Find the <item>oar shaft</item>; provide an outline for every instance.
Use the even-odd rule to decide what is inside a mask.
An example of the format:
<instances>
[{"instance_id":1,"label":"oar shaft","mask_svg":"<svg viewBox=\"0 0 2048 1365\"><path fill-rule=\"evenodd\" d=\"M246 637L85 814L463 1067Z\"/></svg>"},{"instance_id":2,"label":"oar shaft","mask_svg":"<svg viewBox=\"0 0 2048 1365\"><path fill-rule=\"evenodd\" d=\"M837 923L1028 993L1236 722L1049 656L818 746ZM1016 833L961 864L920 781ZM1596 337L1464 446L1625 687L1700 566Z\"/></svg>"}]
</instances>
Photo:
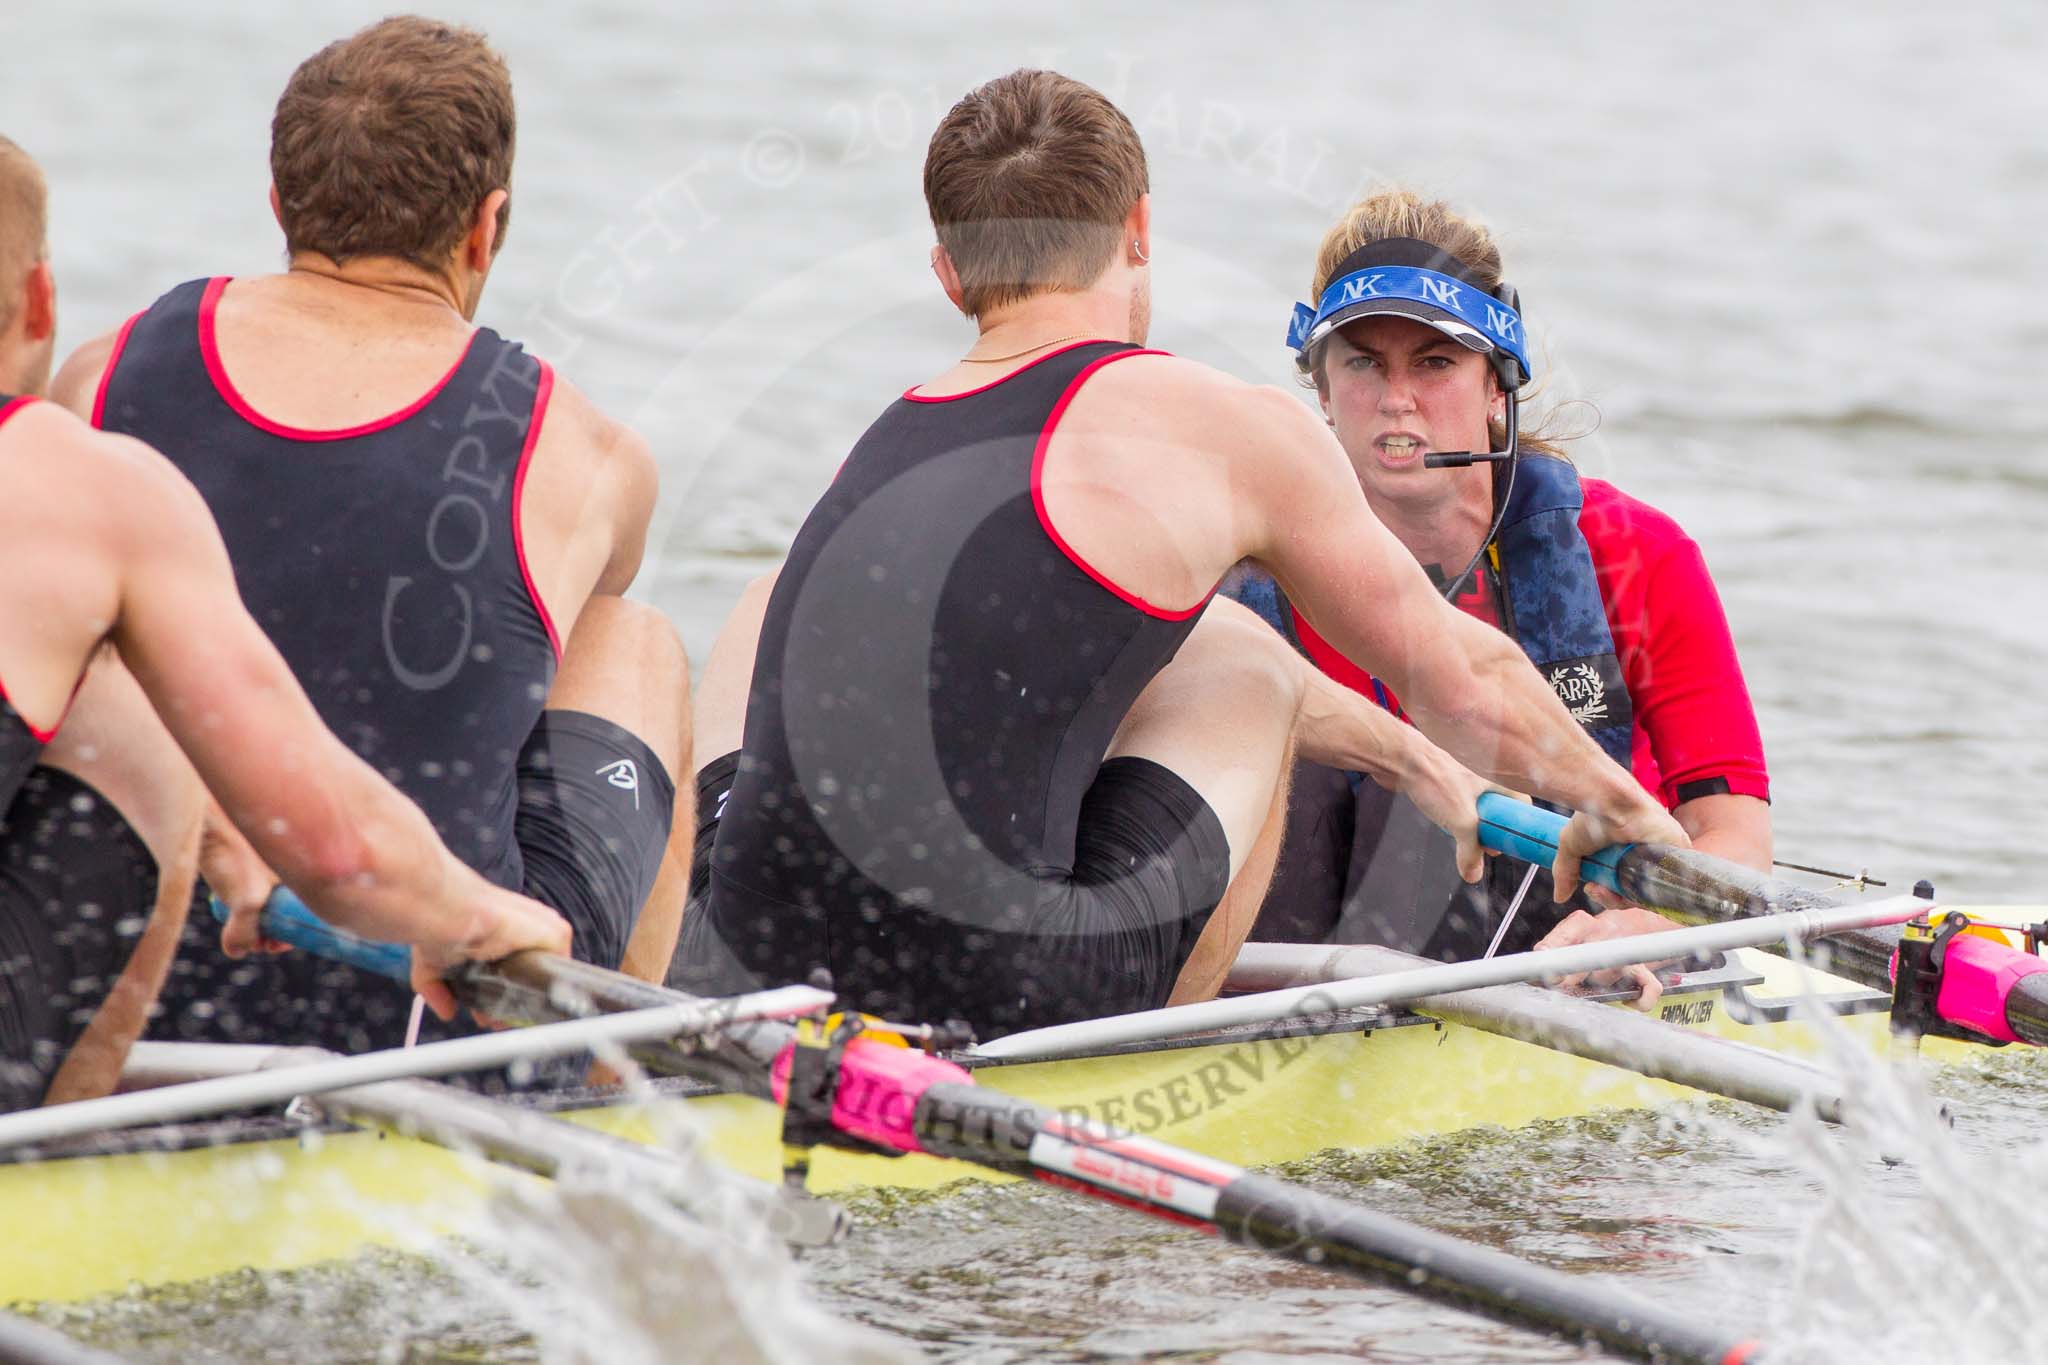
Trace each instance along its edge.
<instances>
[{"instance_id":1,"label":"oar shaft","mask_svg":"<svg viewBox=\"0 0 2048 1365\"><path fill-rule=\"evenodd\" d=\"M1349 1205L1167 1146L1069 1120L1048 1108L979 1088L957 1064L857 1037L843 1049L831 1110L833 1125L896 1150L949 1155L1054 1183L1183 1222L1196 1222L1253 1245L1425 1294L1507 1321L1577 1338L1590 1332L1611 1347L1646 1359L1731 1365L1750 1358L1750 1343L1693 1324L1620 1292L1370 1214L1353 1221ZM501 1018L541 1020L661 1001L699 1003L694 998L555 957L527 952L500 964L474 965L452 978L459 996ZM721 1030L719 1043L697 1051L642 1044L633 1053L650 1070L698 1077L774 1097L795 1083L794 1028L766 1022Z\"/></svg>"},{"instance_id":2,"label":"oar shaft","mask_svg":"<svg viewBox=\"0 0 2048 1365\"><path fill-rule=\"evenodd\" d=\"M657 1007L695 999L588 964L550 954L525 952L491 965L464 963L448 973L449 984L463 1007L507 1023L528 1025ZM290 890L281 886L274 890L262 911L262 934L319 956L404 982L410 979L410 951L400 946L367 940L325 923ZM765 1071L787 1039L786 1031L759 1033L737 1023L698 1056L703 1064L688 1073L726 1087L770 1099ZM626 1049L644 1065L663 1074L678 1074L661 1059L676 1046L664 1040L645 1039L630 1043ZM215 916L225 921L228 911L216 898L213 903Z\"/></svg>"},{"instance_id":3,"label":"oar shaft","mask_svg":"<svg viewBox=\"0 0 2048 1365\"><path fill-rule=\"evenodd\" d=\"M1248 1173L1223 1191L1215 1220L1225 1237L1315 1265L1341 1265L1358 1275L1501 1321L1517 1323L1570 1341L1592 1337L1613 1351L1656 1362L1697 1362L1701 1365L1736 1365L1761 1359L1761 1343L1744 1333L1706 1324L1631 1293L1576 1275L1569 1275L1336 1200L1322 1198L1268 1177Z\"/></svg>"},{"instance_id":4,"label":"oar shaft","mask_svg":"<svg viewBox=\"0 0 2048 1365\"><path fill-rule=\"evenodd\" d=\"M1841 900L1770 877L1745 866L1694 850L1651 844L1627 844L1603 849L1581 860L1584 877L1641 905L1674 914L1694 910L1700 917L1716 921L1838 906ZM1567 818L1555 812L1496 793L1487 793L1478 800L1481 845L1524 861L1547 866L1555 860Z\"/></svg>"},{"instance_id":5,"label":"oar shaft","mask_svg":"<svg viewBox=\"0 0 2048 1365\"><path fill-rule=\"evenodd\" d=\"M273 890L263 909L263 932L268 936L328 959L404 983L410 981L411 953L406 946L367 939L323 921L288 888L280 885ZM217 896L209 900L214 919L224 924L231 916L228 908Z\"/></svg>"},{"instance_id":6,"label":"oar shaft","mask_svg":"<svg viewBox=\"0 0 2048 1365\"><path fill-rule=\"evenodd\" d=\"M528 950L496 963L467 963L449 973L448 983L464 1007L510 1024L541 1025L567 1018L589 1018L686 1002L703 1005L706 1000L559 955ZM788 1046L793 1032L786 1024L767 1020L757 1023L734 1022L689 1049L659 1038L627 1044L627 1053L655 1074L689 1076L726 1089L772 1101L776 1099L770 1073L775 1061Z\"/></svg>"},{"instance_id":7,"label":"oar shaft","mask_svg":"<svg viewBox=\"0 0 2048 1365\"><path fill-rule=\"evenodd\" d=\"M440 1075L506 1065L519 1060L578 1052L609 1044L712 1032L735 1022L813 1013L831 1002L830 994L807 987L787 987L729 1000L666 1002L633 1013L572 1020L514 1033L494 1033L247 1074L46 1107L0 1117L0 1149L47 1142L99 1130L168 1122L286 1101L297 1096L403 1078Z\"/></svg>"},{"instance_id":8,"label":"oar shaft","mask_svg":"<svg viewBox=\"0 0 2048 1365\"><path fill-rule=\"evenodd\" d=\"M2033 975L2015 986L2006 1001L2005 1014L2007 1024L2019 1040L2034 1046L2048 1046L2048 978Z\"/></svg>"},{"instance_id":9,"label":"oar shaft","mask_svg":"<svg viewBox=\"0 0 2048 1365\"><path fill-rule=\"evenodd\" d=\"M1935 1003L1937 1016L1982 1037L2001 1042L2017 1041L2037 1046L2048 1044L2048 962L1974 934L1960 932L1946 942L1944 966Z\"/></svg>"},{"instance_id":10,"label":"oar shaft","mask_svg":"<svg viewBox=\"0 0 2048 1365\"><path fill-rule=\"evenodd\" d=\"M1864 905L1792 912L1769 918L1699 926L1460 963L1441 964L1395 975L1307 986L1053 1026L1014 1034L980 1045L975 1055L1010 1060L1041 1059L1339 1009L1399 1003L1419 997L1540 979L1775 942L1805 942L1843 930L1903 921L1927 910L1927 902L1904 897Z\"/></svg>"},{"instance_id":11,"label":"oar shaft","mask_svg":"<svg viewBox=\"0 0 2048 1365\"><path fill-rule=\"evenodd\" d=\"M841 1237L847 1225L843 1211L828 1202L722 1170L703 1160L687 1163L665 1148L642 1144L510 1102L427 1081L402 1079L330 1092L313 1101L320 1112L355 1126L378 1128L554 1179L573 1176L624 1182L637 1192L651 1192L689 1213L716 1205L741 1205L784 1241L801 1246L824 1246ZM134 1046L122 1072L124 1084L165 1085L250 1073L334 1058L323 1050L228 1044L141 1042Z\"/></svg>"},{"instance_id":12,"label":"oar shaft","mask_svg":"<svg viewBox=\"0 0 2048 1365\"><path fill-rule=\"evenodd\" d=\"M640 1195L652 1194L687 1212L700 1213L715 1204L740 1205L781 1240L799 1246L825 1246L841 1238L849 1225L839 1206L710 1167L703 1161L685 1164L671 1152L431 1081L399 1080L334 1092L318 1099L319 1109L350 1124L387 1130L551 1179L570 1177L605 1181Z\"/></svg>"},{"instance_id":13,"label":"oar shaft","mask_svg":"<svg viewBox=\"0 0 2048 1365\"><path fill-rule=\"evenodd\" d=\"M1565 818L1549 810L1491 791L1478 798L1479 839L1483 847L1537 866L1550 867L1557 856L1557 838L1566 823ZM1598 851L1582 859L1581 874L1584 880L1618 892L1618 859L1630 846L1624 845Z\"/></svg>"},{"instance_id":14,"label":"oar shaft","mask_svg":"<svg viewBox=\"0 0 2048 1365\"><path fill-rule=\"evenodd\" d=\"M1605 849L1584 861L1585 877L1632 902L1691 924L1718 923L1796 911L1827 909L1843 904L1835 897L1765 875L1747 867L1697 850L1642 843ZM1480 798L1480 838L1484 847L1545 866L1554 861L1566 818L1554 812L1490 792ZM1897 931L1884 925L1839 931L1814 953L1816 965L1871 989L1890 990L1890 961L1899 941ZM1786 945L1769 941L1756 946L1783 953Z\"/></svg>"},{"instance_id":15,"label":"oar shaft","mask_svg":"<svg viewBox=\"0 0 2048 1365\"><path fill-rule=\"evenodd\" d=\"M1825 1121L1842 1122L1840 1082L1817 1067L1708 1033L1674 1027L1657 1018L1530 985L1510 984L1422 997L1406 1005L1416 1013L1782 1112L1808 1104ZM1229 985L1238 990L1263 990L1407 971L1425 962L1408 954L1377 946L1330 947L1287 944L1246 944L1229 974Z\"/></svg>"},{"instance_id":16,"label":"oar shaft","mask_svg":"<svg viewBox=\"0 0 2048 1365\"><path fill-rule=\"evenodd\" d=\"M84 1345L33 1322L0 1311L0 1365L122 1365L121 1358Z\"/></svg>"},{"instance_id":17,"label":"oar shaft","mask_svg":"<svg viewBox=\"0 0 2048 1365\"><path fill-rule=\"evenodd\" d=\"M1097 1195L1175 1223L1210 1228L1234 1241L1569 1339L1591 1336L1610 1348L1642 1359L1722 1365L1753 1358L1754 1344L1738 1333L1714 1329L1588 1277L1568 1275L1224 1163L1054 1113L1036 1104L976 1086L940 1083L927 1088L918 1102L914 1123L924 1150Z\"/></svg>"}]
</instances>

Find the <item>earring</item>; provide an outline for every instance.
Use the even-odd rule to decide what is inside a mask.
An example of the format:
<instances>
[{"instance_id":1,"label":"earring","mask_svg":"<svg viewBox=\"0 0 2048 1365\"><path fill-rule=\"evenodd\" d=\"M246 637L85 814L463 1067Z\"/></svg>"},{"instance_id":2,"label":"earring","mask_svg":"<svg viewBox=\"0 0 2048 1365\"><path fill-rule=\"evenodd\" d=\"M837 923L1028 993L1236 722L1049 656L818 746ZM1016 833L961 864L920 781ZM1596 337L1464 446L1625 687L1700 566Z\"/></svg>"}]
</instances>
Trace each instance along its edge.
<instances>
[{"instance_id":1,"label":"earring","mask_svg":"<svg viewBox=\"0 0 2048 1365\"><path fill-rule=\"evenodd\" d=\"M1139 263L1149 263L1149 257L1143 249L1140 241L1133 240L1133 250L1137 257Z\"/></svg>"}]
</instances>

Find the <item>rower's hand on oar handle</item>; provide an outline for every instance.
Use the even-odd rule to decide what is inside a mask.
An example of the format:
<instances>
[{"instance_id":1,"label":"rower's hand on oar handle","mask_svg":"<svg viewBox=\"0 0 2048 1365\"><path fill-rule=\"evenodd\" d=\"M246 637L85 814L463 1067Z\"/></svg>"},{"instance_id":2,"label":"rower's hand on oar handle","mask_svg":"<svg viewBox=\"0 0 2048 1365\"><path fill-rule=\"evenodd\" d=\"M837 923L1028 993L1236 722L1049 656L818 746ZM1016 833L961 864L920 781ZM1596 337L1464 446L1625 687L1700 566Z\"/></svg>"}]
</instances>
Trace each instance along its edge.
<instances>
[{"instance_id":1,"label":"rower's hand on oar handle","mask_svg":"<svg viewBox=\"0 0 2048 1365\"><path fill-rule=\"evenodd\" d=\"M1567 902L1581 885L1580 863L1586 857L1612 846L1651 843L1681 848L1690 847L1690 839L1676 820L1632 779L1617 784L1613 802L1585 808L1573 814L1558 837L1553 868L1555 902Z\"/></svg>"},{"instance_id":2,"label":"rower's hand on oar handle","mask_svg":"<svg viewBox=\"0 0 2048 1365\"><path fill-rule=\"evenodd\" d=\"M1481 777L1417 734L1413 767L1400 782L1400 791L1432 822L1455 838L1458 873L1466 883L1478 883L1483 876L1486 852L1479 839L1478 803L1481 796L1489 792L1509 793Z\"/></svg>"},{"instance_id":3,"label":"rower's hand on oar handle","mask_svg":"<svg viewBox=\"0 0 2048 1365\"><path fill-rule=\"evenodd\" d=\"M291 945L262 933L262 915L280 879L235 827L211 801L202 829L199 856L199 874L217 901L230 909L221 934L221 948L227 957L239 960L253 952L273 954L289 951Z\"/></svg>"},{"instance_id":4,"label":"rower's hand on oar handle","mask_svg":"<svg viewBox=\"0 0 2048 1365\"><path fill-rule=\"evenodd\" d=\"M1577 909L1534 946L1539 951L1671 930L1680 926L1655 912L1621 903L1596 915ZM1654 972L1678 960L1674 958L1561 977L1555 984L1559 989L1573 993L1589 989L1611 989L1626 980L1635 980L1640 990L1634 1006L1646 1012L1654 1009L1664 987Z\"/></svg>"},{"instance_id":5,"label":"rower's hand on oar handle","mask_svg":"<svg viewBox=\"0 0 2048 1365\"><path fill-rule=\"evenodd\" d=\"M474 882L470 892L476 898L475 930L460 944L415 943L412 955L411 985L440 1019L449 1020L455 1016L457 1001L442 975L462 961L495 962L525 950L534 949L566 956L570 950L572 930L560 914L539 902L495 886L464 867L459 874Z\"/></svg>"}]
</instances>

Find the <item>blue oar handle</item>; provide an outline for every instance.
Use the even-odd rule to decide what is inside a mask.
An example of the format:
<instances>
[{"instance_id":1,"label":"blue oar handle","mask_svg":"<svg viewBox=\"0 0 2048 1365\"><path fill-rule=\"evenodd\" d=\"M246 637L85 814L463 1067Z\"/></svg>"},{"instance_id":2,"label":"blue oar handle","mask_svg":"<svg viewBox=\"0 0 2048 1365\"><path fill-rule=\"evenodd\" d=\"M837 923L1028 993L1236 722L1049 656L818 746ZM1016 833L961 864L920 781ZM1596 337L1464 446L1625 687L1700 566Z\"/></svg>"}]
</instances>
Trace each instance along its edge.
<instances>
[{"instance_id":1,"label":"blue oar handle","mask_svg":"<svg viewBox=\"0 0 2048 1365\"><path fill-rule=\"evenodd\" d=\"M1548 868L1556 858L1558 841L1568 818L1544 808L1490 791L1478 798L1479 840L1485 848ZM1582 878L1621 895L1618 878L1620 859L1634 845L1619 845L1603 849L1582 860Z\"/></svg>"},{"instance_id":2,"label":"blue oar handle","mask_svg":"<svg viewBox=\"0 0 2048 1365\"><path fill-rule=\"evenodd\" d=\"M356 968L404 982L410 982L411 952L405 946L369 940L321 921L290 889L280 886L271 893L261 916L262 935L327 959L343 962ZM230 916L229 908L216 896L211 901L214 916L224 924Z\"/></svg>"}]
</instances>

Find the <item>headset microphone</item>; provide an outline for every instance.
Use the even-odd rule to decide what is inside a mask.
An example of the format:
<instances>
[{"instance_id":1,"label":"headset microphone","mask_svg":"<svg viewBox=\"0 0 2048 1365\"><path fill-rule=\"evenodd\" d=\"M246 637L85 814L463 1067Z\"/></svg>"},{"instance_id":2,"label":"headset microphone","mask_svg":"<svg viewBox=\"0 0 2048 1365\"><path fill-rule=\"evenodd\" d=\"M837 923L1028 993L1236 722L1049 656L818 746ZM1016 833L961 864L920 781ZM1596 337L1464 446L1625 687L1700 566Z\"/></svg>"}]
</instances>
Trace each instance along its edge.
<instances>
[{"instance_id":1,"label":"headset microphone","mask_svg":"<svg viewBox=\"0 0 2048 1365\"><path fill-rule=\"evenodd\" d=\"M1504 450L1481 452L1448 452L1424 455L1426 468L1457 468L1479 463L1505 464L1507 468L1505 487L1495 486L1496 511L1490 526L1479 547L1462 571L1443 588L1443 597L1455 602L1501 529L1516 482L1519 432L1519 388L1529 380L1528 370L1518 358L1497 347L1492 358L1504 397ZM1512 285L1502 281L1494 295L1519 315L1519 295Z\"/></svg>"}]
</instances>

